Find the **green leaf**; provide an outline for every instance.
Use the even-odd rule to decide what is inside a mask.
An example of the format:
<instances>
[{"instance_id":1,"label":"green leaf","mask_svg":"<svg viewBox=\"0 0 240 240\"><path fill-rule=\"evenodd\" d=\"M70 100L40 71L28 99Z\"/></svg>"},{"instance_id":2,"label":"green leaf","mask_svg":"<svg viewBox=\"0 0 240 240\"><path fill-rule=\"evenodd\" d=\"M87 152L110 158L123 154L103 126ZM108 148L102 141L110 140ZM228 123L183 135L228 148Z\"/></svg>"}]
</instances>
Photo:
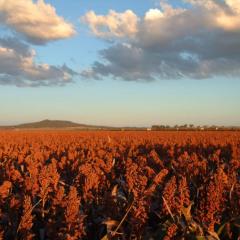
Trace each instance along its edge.
<instances>
[{"instance_id":1,"label":"green leaf","mask_svg":"<svg viewBox=\"0 0 240 240\"><path fill-rule=\"evenodd\" d=\"M220 240L220 239L217 233L215 232L208 231L208 232L214 239L219 240Z\"/></svg>"},{"instance_id":2,"label":"green leaf","mask_svg":"<svg viewBox=\"0 0 240 240\"><path fill-rule=\"evenodd\" d=\"M191 208L193 204L192 202L187 208L183 207L182 207L181 211L185 218L187 222L191 221L192 218L191 213Z\"/></svg>"},{"instance_id":3,"label":"green leaf","mask_svg":"<svg viewBox=\"0 0 240 240\"><path fill-rule=\"evenodd\" d=\"M226 224L227 223L225 223L221 225L217 231L218 236L221 235L222 232Z\"/></svg>"},{"instance_id":4,"label":"green leaf","mask_svg":"<svg viewBox=\"0 0 240 240\"><path fill-rule=\"evenodd\" d=\"M107 233L105 236L100 239L102 240L109 240Z\"/></svg>"},{"instance_id":5,"label":"green leaf","mask_svg":"<svg viewBox=\"0 0 240 240\"><path fill-rule=\"evenodd\" d=\"M208 239L204 236L196 236L196 240L206 240Z\"/></svg>"}]
</instances>

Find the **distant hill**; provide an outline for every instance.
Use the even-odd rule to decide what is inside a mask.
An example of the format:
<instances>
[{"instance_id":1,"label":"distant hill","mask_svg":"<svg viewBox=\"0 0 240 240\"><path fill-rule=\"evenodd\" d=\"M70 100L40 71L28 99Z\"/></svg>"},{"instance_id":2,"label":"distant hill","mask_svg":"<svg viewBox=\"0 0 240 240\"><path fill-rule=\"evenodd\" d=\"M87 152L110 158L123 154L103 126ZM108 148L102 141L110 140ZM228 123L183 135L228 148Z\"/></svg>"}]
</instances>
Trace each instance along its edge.
<instances>
[{"instance_id":1,"label":"distant hill","mask_svg":"<svg viewBox=\"0 0 240 240\"><path fill-rule=\"evenodd\" d=\"M69 121L59 120L50 120L46 119L38 122L26 123L17 125L9 126L1 126L0 128L15 129L40 129L59 128L66 129L64 128L70 129L68 128L79 129L109 129L109 127L99 126L89 125L85 124L81 124Z\"/></svg>"},{"instance_id":2,"label":"distant hill","mask_svg":"<svg viewBox=\"0 0 240 240\"><path fill-rule=\"evenodd\" d=\"M69 121L55 120L50 120L46 119L38 122L29 123L21 124L14 127L21 128L65 128L82 127L86 127L88 126L84 124L80 124Z\"/></svg>"},{"instance_id":3,"label":"distant hill","mask_svg":"<svg viewBox=\"0 0 240 240\"><path fill-rule=\"evenodd\" d=\"M92 125L77 123L69 121L59 120L51 120L48 119L37 122L27 123L17 125L7 126L0 126L0 129L10 129L14 130L25 129L54 129L81 130L118 130L125 131L123 130L130 131L134 131L145 130L148 128L140 127L118 127L104 126Z\"/></svg>"}]
</instances>

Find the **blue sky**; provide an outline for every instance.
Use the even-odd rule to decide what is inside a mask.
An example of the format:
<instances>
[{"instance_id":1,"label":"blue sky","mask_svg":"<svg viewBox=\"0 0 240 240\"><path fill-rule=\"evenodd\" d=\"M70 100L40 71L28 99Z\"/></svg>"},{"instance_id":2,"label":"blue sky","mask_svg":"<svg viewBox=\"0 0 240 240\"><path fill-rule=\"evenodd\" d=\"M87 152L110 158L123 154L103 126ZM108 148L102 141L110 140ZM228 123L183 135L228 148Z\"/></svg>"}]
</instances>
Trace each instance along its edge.
<instances>
[{"instance_id":1,"label":"blue sky","mask_svg":"<svg viewBox=\"0 0 240 240\"><path fill-rule=\"evenodd\" d=\"M19 18L13 21L11 13L17 6L13 4L8 9L4 4L0 5L0 14L7 15L6 19L0 20L0 66L0 124L4 125L48 119L56 119L69 120L82 123L118 126L149 126L153 124L167 124L171 125L189 123L197 125L240 125L240 84L239 75L240 59L235 56L240 38L238 22L240 18L240 11L233 12L234 17L225 15L224 8L229 7L235 11L236 5L231 5L226 1L226 6L211 6L198 3L194 4L186 4L179 1L166 1L161 5L159 1L102 1L96 0L84 1L76 0L62 1L55 0L41 1L41 5L34 5L37 1L25 0L19 0L28 4L26 8L32 9L41 15L41 19L34 19L39 25L38 33ZM59 28L49 28L56 23L49 18L48 26L44 26L43 20L45 5L57 10L55 14L50 10L53 19L58 20ZM206 19L205 23L194 22L193 26L189 24L191 14L200 16ZM217 19L216 25L207 25L210 18ZM111 28L110 21L114 24L117 20L119 28ZM115 10L116 16L109 15L109 9ZM126 17L133 21L131 26L127 25ZM179 20L185 23L179 26L175 22ZM11 38L12 45L4 40ZM201 32L195 32L196 26L200 28ZM95 15L86 16L92 10ZM220 43L212 44L218 40L221 35ZM24 54L22 49L29 53ZM195 45L191 42L202 44ZM25 15L30 14L26 10ZM95 27L95 33L91 27Z\"/></svg>"}]
</instances>

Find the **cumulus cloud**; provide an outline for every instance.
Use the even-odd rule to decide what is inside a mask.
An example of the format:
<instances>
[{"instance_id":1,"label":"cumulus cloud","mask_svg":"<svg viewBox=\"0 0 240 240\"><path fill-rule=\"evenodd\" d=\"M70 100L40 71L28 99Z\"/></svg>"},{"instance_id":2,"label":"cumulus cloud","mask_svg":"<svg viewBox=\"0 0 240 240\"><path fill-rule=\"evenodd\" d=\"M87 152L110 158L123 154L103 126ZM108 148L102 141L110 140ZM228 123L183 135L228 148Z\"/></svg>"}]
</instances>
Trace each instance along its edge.
<instances>
[{"instance_id":1,"label":"cumulus cloud","mask_svg":"<svg viewBox=\"0 0 240 240\"><path fill-rule=\"evenodd\" d=\"M37 63L35 59L36 54L34 50L30 48L27 44L21 42L15 38L0 38L0 85L13 85L21 87L53 86L62 86L72 82L74 77L77 73L65 65L61 66L56 66L50 65L43 63Z\"/></svg>"},{"instance_id":2,"label":"cumulus cloud","mask_svg":"<svg viewBox=\"0 0 240 240\"><path fill-rule=\"evenodd\" d=\"M0 23L8 26L15 31L24 35L28 41L32 43L39 44L43 44L50 41L67 38L72 36L75 32L74 27L69 23L65 21L62 17L58 16L56 12L54 7L49 4L47 4L42 0L37 0L36 2L32 0L0 0Z\"/></svg>"},{"instance_id":3,"label":"cumulus cloud","mask_svg":"<svg viewBox=\"0 0 240 240\"><path fill-rule=\"evenodd\" d=\"M77 73L65 65L59 66L50 65L45 63L39 63L36 59L36 51L26 42L33 44L44 44L50 41L71 37L75 32L74 27L57 14L54 7L44 2L44 0L0 0L0 24L4 26L11 32L11 36L18 36L16 37L0 38L0 85L13 85L21 87L54 86L61 86L72 82Z\"/></svg>"},{"instance_id":4,"label":"cumulus cloud","mask_svg":"<svg viewBox=\"0 0 240 240\"><path fill-rule=\"evenodd\" d=\"M155 20L159 18L162 18L164 16L162 11L159 9L151 9L147 12L146 13L144 19L144 20L148 21Z\"/></svg>"},{"instance_id":5,"label":"cumulus cloud","mask_svg":"<svg viewBox=\"0 0 240 240\"><path fill-rule=\"evenodd\" d=\"M240 0L185 0L189 5L185 7L173 7L165 1L161 3L161 8L157 9L150 9L141 19L134 14L137 21L135 21L134 34L123 33L118 35L109 27L107 21L101 21L100 27L92 21L86 21L95 35L101 37L105 36L117 39L117 43L114 43L99 53L101 60L94 62L92 66L82 72L83 77L95 78L99 79L108 76L125 80L134 81L140 80L145 81L157 79L170 79L189 78L198 79L209 78L217 76L229 76L234 77L239 76L240 72ZM117 15L124 17L123 13L114 13ZM105 16L101 16L101 20L107 18L109 14ZM99 16L94 13L97 22ZM121 18L121 23L125 21ZM126 37L122 40L122 36Z\"/></svg>"},{"instance_id":6,"label":"cumulus cloud","mask_svg":"<svg viewBox=\"0 0 240 240\"><path fill-rule=\"evenodd\" d=\"M104 38L117 37L129 37L134 36L137 32L137 27L138 19L137 15L130 10L126 10L126 11L122 13L118 13L112 10L110 10L107 16L99 15L95 15L97 14L93 11L89 11L83 18L82 16L82 21L88 24L91 30L96 36Z\"/></svg>"}]
</instances>

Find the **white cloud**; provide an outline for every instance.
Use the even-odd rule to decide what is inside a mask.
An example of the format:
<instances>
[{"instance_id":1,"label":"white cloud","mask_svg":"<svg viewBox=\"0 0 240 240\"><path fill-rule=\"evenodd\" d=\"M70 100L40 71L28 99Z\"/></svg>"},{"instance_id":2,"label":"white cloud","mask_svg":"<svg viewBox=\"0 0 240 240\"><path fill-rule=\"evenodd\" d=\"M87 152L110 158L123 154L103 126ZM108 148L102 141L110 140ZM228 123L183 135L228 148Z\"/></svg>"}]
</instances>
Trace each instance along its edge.
<instances>
[{"instance_id":1,"label":"white cloud","mask_svg":"<svg viewBox=\"0 0 240 240\"><path fill-rule=\"evenodd\" d=\"M144 18L145 21L152 20L156 20L156 19L164 17L163 12L159 9L151 9L147 11Z\"/></svg>"},{"instance_id":2,"label":"white cloud","mask_svg":"<svg viewBox=\"0 0 240 240\"><path fill-rule=\"evenodd\" d=\"M130 10L126 10L126 11L122 13L118 13L112 10L110 10L108 14L106 16L100 15L95 15L97 14L93 11L88 11L84 17L82 17L82 21L88 24L91 30L96 36L104 38L118 37L122 38L123 37L132 37L137 33L138 29L137 30L138 19L137 15L132 11Z\"/></svg>"},{"instance_id":3,"label":"white cloud","mask_svg":"<svg viewBox=\"0 0 240 240\"><path fill-rule=\"evenodd\" d=\"M36 63L36 52L27 45L18 41L16 38L2 39L0 38L0 84L3 85L29 86L39 86L64 85L73 81L73 77L78 74L76 73L65 65L61 66L57 66L49 65L45 63Z\"/></svg>"},{"instance_id":4,"label":"white cloud","mask_svg":"<svg viewBox=\"0 0 240 240\"><path fill-rule=\"evenodd\" d=\"M240 0L226 0L226 3L235 13L240 14Z\"/></svg>"},{"instance_id":5,"label":"white cloud","mask_svg":"<svg viewBox=\"0 0 240 240\"><path fill-rule=\"evenodd\" d=\"M237 30L240 28L240 0L225 0L221 1L211 0L184 0L201 10L205 11L205 17L209 17L209 25L211 21L211 23L214 28L218 27L228 31L232 31Z\"/></svg>"},{"instance_id":6,"label":"white cloud","mask_svg":"<svg viewBox=\"0 0 240 240\"><path fill-rule=\"evenodd\" d=\"M74 27L69 23L65 21L62 17L58 16L54 7L49 4L45 3L44 0L39 0L35 2L31 0L0 0L0 23L4 24L8 26L18 32L22 34L31 42L39 44L45 43L49 41L71 37L75 32Z\"/></svg>"},{"instance_id":7,"label":"white cloud","mask_svg":"<svg viewBox=\"0 0 240 240\"><path fill-rule=\"evenodd\" d=\"M135 26L134 34L123 34L126 38L117 42L112 42L109 47L99 52L100 60L94 62L90 68L82 72L82 76L90 78L95 78L100 79L109 76L115 79L119 79L131 81L147 81L155 79L176 79L185 78L200 79L209 78L217 76L225 76L238 77L240 73L240 0L184 0L189 4L184 7L175 7L169 4L166 0L161 2L159 10L158 8L148 10L142 18L139 18L133 13L138 20ZM95 34L101 36L102 31L94 29L97 25L90 26L94 21L86 21ZM106 20L101 22L101 27L106 27L108 24L107 18L109 14L100 18ZM108 37L119 37L111 29L107 28ZM122 14L114 12L115 15Z\"/></svg>"}]
</instances>

